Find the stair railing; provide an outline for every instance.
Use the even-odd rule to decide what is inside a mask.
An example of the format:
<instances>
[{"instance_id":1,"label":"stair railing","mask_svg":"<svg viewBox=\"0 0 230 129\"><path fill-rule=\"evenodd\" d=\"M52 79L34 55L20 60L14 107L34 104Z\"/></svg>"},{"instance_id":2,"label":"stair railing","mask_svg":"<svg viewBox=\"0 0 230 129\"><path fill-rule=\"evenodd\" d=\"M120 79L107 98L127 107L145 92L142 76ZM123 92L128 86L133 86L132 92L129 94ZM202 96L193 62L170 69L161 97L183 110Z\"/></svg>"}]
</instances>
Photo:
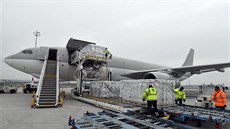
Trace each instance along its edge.
<instances>
[{"instance_id":1,"label":"stair railing","mask_svg":"<svg viewBox=\"0 0 230 129\"><path fill-rule=\"evenodd\" d=\"M43 82L43 81L45 74L47 63L47 56L45 56L45 58L42 69L40 75L39 82L37 87L36 98L36 106L39 106L38 102L39 102L40 95Z\"/></svg>"},{"instance_id":2,"label":"stair railing","mask_svg":"<svg viewBox=\"0 0 230 129\"><path fill-rule=\"evenodd\" d=\"M59 56L57 56L57 63L56 76L56 102L55 106L57 106L59 103Z\"/></svg>"}]
</instances>

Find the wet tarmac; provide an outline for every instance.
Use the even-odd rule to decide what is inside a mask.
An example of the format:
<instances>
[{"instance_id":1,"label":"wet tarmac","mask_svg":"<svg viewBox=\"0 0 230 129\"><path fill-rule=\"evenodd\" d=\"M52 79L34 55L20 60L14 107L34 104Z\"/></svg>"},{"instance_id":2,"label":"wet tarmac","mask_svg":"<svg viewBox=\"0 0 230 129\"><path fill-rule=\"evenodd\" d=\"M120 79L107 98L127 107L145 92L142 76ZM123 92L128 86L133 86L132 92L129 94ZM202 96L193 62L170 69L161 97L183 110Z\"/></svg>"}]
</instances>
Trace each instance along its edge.
<instances>
[{"instance_id":1,"label":"wet tarmac","mask_svg":"<svg viewBox=\"0 0 230 129\"><path fill-rule=\"evenodd\" d=\"M31 105L31 94L26 94L22 93L19 89L19 92L15 94L0 94L0 129L69 129L68 122L69 115L79 119L86 111L96 113L103 110L94 106L81 102L72 99L70 95L67 95L65 99L64 98L64 103L62 108L31 108L30 103Z\"/></svg>"},{"instance_id":2,"label":"wet tarmac","mask_svg":"<svg viewBox=\"0 0 230 129\"><path fill-rule=\"evenodd\" d=\"M68 125L68 120L69 116L73 116L75 118L81 118L83 114L87 111L95 113L102 111L102 109L96 107L82 102L77 101L71 98L70 93L70 89L66 91L67 95L65 99L64 98L64 103L62 108L58 107L59 108L32 108L30 107L31 101L31 94L25 94L19 89L18 93L14 94L0 94L0 129L67 129L71 128ZM202 127L198 128L196 127L194 122L189 122L185 124L191 126L195 129L214 129L215 124L207 122L203 123ZM195 98L190 98L186 100L186 104L190 105L195 103ZM226 124L220 129L229 129L230 125L230 124ZM230 106L228 102L228 110Z\"/></svg>"}]
</instances>

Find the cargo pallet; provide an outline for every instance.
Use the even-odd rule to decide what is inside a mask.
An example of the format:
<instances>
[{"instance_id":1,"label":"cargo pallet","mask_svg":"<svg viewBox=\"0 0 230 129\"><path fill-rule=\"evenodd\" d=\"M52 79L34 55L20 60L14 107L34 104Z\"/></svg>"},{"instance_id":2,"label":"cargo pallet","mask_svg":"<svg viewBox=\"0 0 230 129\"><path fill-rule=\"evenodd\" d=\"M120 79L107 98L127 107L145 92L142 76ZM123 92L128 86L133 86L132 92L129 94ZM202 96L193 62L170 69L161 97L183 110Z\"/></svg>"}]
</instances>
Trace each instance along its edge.
<instances>
[{"instance_id":1,"label":"cargo pallet","mask_svg":"<svg viewBox=\"0 0 230 129\"><path fill-rule=\"evenodd\" d=\"M159 111L161 112L165 112L169 115L171 119L177 120L183 123L186 123L186 121L193 121L197 122L197 127L201 127L202 126L202 122L211 122L217 125L214 126L218 126L226 124L225 123L230 121L230 111L225 111L212 108L213 109L207 109L200 107L186 105L182 105L180 106L172 106L164 107Z\"/></svg>"},{"instance_id":2,"label":"cargo pallet","mask_svg":"<svg viewBox=\"0 0 230 129\"><path fill-rule=\"evenodd\" d=\"M104 110L103 112L99 112L98 115L97 115L93 113L88 113L88 112L83 115L83 118L76 120L69 118L69 126L71 126L71 129L119 129L167 129L175 129L173 128L182 129L191 129L193 128L182 125L176 124L172 121L170 120L166 120L154 117L148 116L138 113L133 112L121 113L110 111Z\"/></svg>"}]
</instances>

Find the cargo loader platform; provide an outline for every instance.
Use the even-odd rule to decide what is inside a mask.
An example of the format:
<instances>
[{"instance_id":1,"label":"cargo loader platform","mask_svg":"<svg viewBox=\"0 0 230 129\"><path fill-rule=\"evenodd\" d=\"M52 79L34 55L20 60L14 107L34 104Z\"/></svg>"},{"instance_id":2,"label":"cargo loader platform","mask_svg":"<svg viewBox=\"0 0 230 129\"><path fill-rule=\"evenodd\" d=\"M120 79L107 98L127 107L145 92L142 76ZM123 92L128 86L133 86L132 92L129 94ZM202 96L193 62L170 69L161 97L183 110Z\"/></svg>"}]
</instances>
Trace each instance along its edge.
<instances>
[{"instance_id":1,"label":"cargo loader platform","mask_svg":"<svg viewBox=\"0 0 230 129\"><path fill-rule=\"evenodd\" d=\"M207 122L215 123L217 127L225 124L226 122L230 122L230 111L226 110L219 110L214 108L208 109L203 108L201 107L186 105L182 105L180 106L174 106L162 107L161 110L162 112L166 112L170 117L172 119L180 121L184 123L187 121L193 121L197 122L197 127L201 127L202 123Z\"/></svg>"},{"instance_id":2,"label":"cargo loader platform","mask_svg":"<svg viewBox=\"0 0 230 129\"><path fill-rule=\"evenodd\" d=\"M86 112L82 118L75 121L75 120L70 117L69 122L69 126L70 126L74 129L97 129L101 128L106 129L151 129L149 128L156 129L192 129L192 128L185 126L177 124L170 120L166 120L158 118L150 117L147 116L139 113L131 112L125 113L121 113L109 111L102 111L104 112L99 112L97 116L96 114Z\"/></svg>"}]
</instances>

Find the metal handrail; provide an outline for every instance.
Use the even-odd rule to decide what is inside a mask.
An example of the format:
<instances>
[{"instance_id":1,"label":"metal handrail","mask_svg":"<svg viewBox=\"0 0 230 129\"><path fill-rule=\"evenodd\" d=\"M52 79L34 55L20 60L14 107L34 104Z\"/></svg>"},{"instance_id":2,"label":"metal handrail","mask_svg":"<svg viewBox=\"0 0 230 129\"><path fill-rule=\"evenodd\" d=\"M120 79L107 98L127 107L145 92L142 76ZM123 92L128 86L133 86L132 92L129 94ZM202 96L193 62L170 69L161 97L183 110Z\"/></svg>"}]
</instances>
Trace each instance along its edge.
<instances>
[{"instance_id":1,"label":"metal handrail","mask_svg":"<svg viewBox=\"0 0 230 129\"><path fill-rule=\"evenodd\" d=\"M39 106L38 102L39 102L40 95L41 89L43 83L44 75L45 77L45 72L47 64L47 56L45 56L45 58L41 73L40 74L39 82L37 87L36 98L36 106Z\"/></svg>"},{"instance_id":2,"label":"metal handrail","mask_svg":"<svg viewBox=\"0 0 230 129\"><path fill-rule=\"evenodd\" d=\"M57 56L57 63L56 76L56 102L55 106L57 106L59 103L59 56Z\"/></svg>"}]
</instances>

